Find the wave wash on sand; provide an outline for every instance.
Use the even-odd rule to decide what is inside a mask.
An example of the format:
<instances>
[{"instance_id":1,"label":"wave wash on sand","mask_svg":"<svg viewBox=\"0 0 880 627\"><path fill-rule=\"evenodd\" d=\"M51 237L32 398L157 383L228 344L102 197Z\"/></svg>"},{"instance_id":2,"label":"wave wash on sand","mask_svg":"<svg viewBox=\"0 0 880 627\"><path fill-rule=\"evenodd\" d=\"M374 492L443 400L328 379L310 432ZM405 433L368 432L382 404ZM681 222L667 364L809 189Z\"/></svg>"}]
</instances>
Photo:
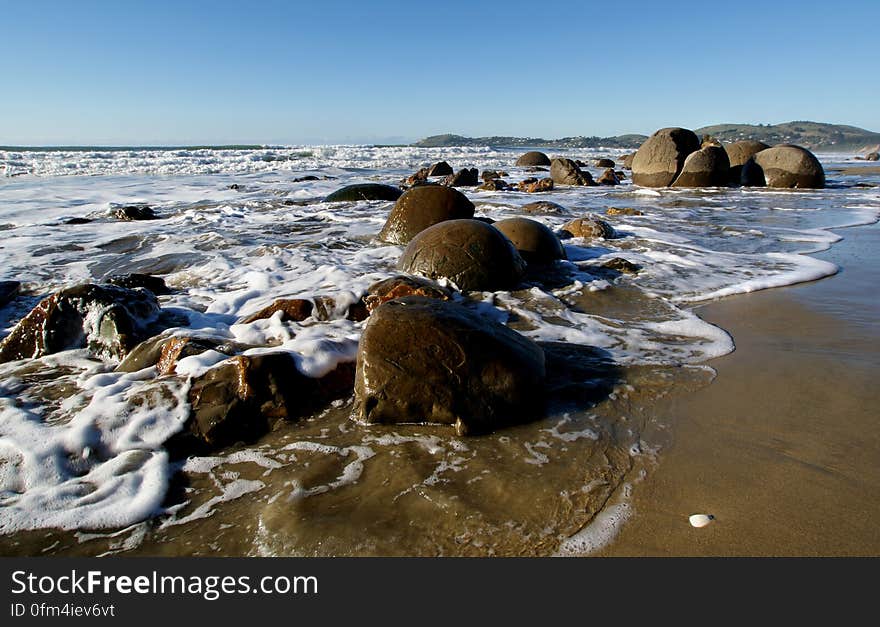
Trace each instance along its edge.
<instances>
[{"instance_id":1,"label":"wave wash on sand","mask_svg":"<svg viewBox=\"0 0 880 627\"><path fill-rule=\"evenodd\" d=\"M546 554L594 548L625 509L617 499L655 463L656 444L644 439L652 401L675 390L707 384L713 373L701 363L734 349L726 332L699 319L689 307L710 299L822 278L838 271L835 265L807 256L839 240L830 228L875 222L880 214L880 191L855 185L866 177L836 175L828 168L843 157L821 157L830 177L828 189L785 191L758 189L648 189L631 186L561 187L537 194L460 188L476 206L476 216L496 220L525 215L556 231L573 219L594 213L612 225L615 237L564 239L565 259L552 266L553 281L527 279L514 290L471 293L457 301L557 351L564 372L597 366L551 391L546 418L475 437L457 437L447 426L363 425L350 421L351 399L338 399L249 443L189 456L170 454L166 442L185 427L191 382L228 357L215 349L180 359L171 375L159 376L154 365L132 372L117 372L117 361L78 349L0 365L0 528L5 554L137 552L152 554L418 554ZM41 298L65 287L129 273L158 274L170 289L158 301L176 320L165 333L198 335L239 347L244 356L287 351L299 372L312 378L354 361L364 323L343 314L374 282L394 275L403 247L375 241L393 203L389 201L323 202L324 196L350 183L397 183L422 167L445 159L455 168L506 170L510 184L540 174L513 165L521 150L344 146L283 148L0 153L6 177L0 180L3 279L22 282L21 293L0 310L7 333ZM332 297L335 311L294 322L277 315L249 322L241 321L279 299ZM113 216L120 208L150 206L158 220L122 221ZM620 158L619 151L575 150L572 159ZM567 540L593 520L603 528L591 538ZM538 199L560 205L528 214L521 207Z\"/></svg>"}]
</instances>

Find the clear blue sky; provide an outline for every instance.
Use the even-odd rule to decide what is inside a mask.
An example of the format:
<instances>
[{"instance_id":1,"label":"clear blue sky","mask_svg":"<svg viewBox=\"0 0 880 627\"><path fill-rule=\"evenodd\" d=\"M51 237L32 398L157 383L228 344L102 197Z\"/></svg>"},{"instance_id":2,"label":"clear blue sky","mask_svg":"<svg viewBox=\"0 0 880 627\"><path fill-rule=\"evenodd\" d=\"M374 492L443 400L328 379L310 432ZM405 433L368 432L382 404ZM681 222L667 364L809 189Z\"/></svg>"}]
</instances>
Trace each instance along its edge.
<instances>
[{"instance_id":1,"label":"clear blue sky","mask_svg":"<svg viewBox=\"0 0 880 627\"><path fill-rule=\"evenodd\" d=\"M311 0L307 2L87 1L0 0L0 48L3 52L0 97L0 144L336 143L408 140L444 132L552 137L647 132L669 125L694 127L719 122L773 123L799 119L852 124L880 132L880 0L817 1L643 1L424 2Z\"/></svg>"}]
</instances>

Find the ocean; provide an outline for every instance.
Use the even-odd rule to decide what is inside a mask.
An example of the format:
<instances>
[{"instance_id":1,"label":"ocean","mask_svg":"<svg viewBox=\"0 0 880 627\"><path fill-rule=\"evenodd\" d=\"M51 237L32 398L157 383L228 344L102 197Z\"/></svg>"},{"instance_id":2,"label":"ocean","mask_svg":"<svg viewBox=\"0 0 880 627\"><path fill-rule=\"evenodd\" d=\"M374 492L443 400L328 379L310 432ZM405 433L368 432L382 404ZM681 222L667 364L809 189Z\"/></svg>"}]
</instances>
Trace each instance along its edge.
<instances>
[{"instance_id":1,"label":"ocean","mask_svg":"<svg viewBox=\"0 0 880 627\"><path fill-rule=\"evenodd\" d=\"M614 373L600 398L561 386L552 396L546 417L487 435L459 438L448 427L419 425L361 425L350 420L351 400L341 400L300 421L284 424L259 440L204 455L174 460L163 445L186 423L189 382L225 358L213 351L181 360L176 376L158 377L154 367L128 374L80 349L0 366L0 549L4 555L104 555L547 555L591 552L608 543L628 515L628 494L662 462L662 441L649 434L662 431L665 417L651 410L658 400L675 391L710 386L715 372L705 362L735 350L735 337L696 316L692 308L710 301L832 276L839 267L815 256L841 239L832 229L875 223L880 217L880 175L836 172L862 165L848 155L823 154L828 186L824 190L710 189L641 189L625 181L617 187L562 187L538 194L458 188L475 203L477 215L497 220L525 214L555 230L573 218L594 213L614 226L614 239L563 241L568 260L557 264L565 282L528 282L511 291L472 293L460 301L540 342L566 344L569 369L586 368L599 356ZM354 303L373 282L393 275L403 248L376 241L392 202L324 203L323 197L346 184L364 182L398 183L419 168L444 159L455 168L505 169L512 183L534 175L513 164L523 149L340 146L232 147L0 150L0 256L4 279L22 282L22 294L0 310L4 335L44 296L66 286L133 272L161 275L172 291L158 300L181 320L181 329L252 346L247 355L271 349L290 351L303 375L318 376L355 357L363 323L344 319L237 323L279 298L333 297L337 303ZM111 217L113 208L135 204L151 206L160 219L128 222ZM565 156L589 162L602 156L618 160L625 150L569 150ZM548 200L563 206L561 213L524 214L522 204ZM610 272L601 264L620 257L640 267L635 275ZM633 215L607 215L609 207L634 209Z\"/></svg>"}]
</instances>

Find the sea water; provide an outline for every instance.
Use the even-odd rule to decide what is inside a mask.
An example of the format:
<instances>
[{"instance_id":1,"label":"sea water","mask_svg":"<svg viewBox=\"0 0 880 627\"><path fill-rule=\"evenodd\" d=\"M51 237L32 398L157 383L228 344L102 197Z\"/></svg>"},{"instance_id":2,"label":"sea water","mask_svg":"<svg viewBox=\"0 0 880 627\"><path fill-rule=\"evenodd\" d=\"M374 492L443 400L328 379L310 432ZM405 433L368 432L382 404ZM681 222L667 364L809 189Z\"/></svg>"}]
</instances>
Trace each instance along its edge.
<instances>
[{"instance_id":1,"label":"sea water","mask_svg":"<svg viewBox=\"0 0 880 627\"><path fill-rule=\"evenodd\" d=\"M510 292L472 293L465 303L536 340L581 348L585 362L599 354L616 369L601 400L561 391L544 419L477 438L457 438L447 427L359 425L349 421L350 401L341 401L298 423L284 425L257 442L178 462L162 446L188 420L188 382L224 358L213 351L180 361L177 376L157 378L154 369L124 374L80 349L0 366L0 538L5 553L292 554L547 554L589 550L604 542L626 513L629 487L655 464L659 444L646 437L664 421L650 412L652 399L709 383L713 372L703 363L734 350L735 338L699 318L691 308L709 300L831 276L839 268L809 255L840 240L839 227L868 224L880 216L877 177L835 174L843 155L820 155L829 179L825 190L703 189L644 189L632 186L563 188L540 194L460 188L476 205L477 215L496 219L526 215L556 230L572 218L595 213L613 225L617 237L604 240L566 239L563 285L525 284ZM371 283L392 275L403 248L376 241L392 202L323 203L325 195L349 183L396 183L419 168L443 159L456 168L503 169L511 182L542 175L513 166L520 149L342 146L256 148L0 151L0 256L5 280L21 280L24 293L0 311L4 334L42 297L62 287L133 271L161 275L173 292L159 298L163 307L178 313L188 331L291 352L304 375L319 376L354 358L363 324L347 320L282 322L276 317L244 325L237 321L281 298L333 297L341 307L357 300ZM158 221L122 222L109 215L115 206L142 203L156 210ZM636 276L608 272L601 264L618 256L642 267ZM545 199L565 207L561 214L524 214L521 206ZM569 150L565 156L585 160L623 154L615 150ZM604 215L608 207L630 207L643 215ZM86 224L66 224L69 218L88 218Z\"/></svg>"}]
</instances>

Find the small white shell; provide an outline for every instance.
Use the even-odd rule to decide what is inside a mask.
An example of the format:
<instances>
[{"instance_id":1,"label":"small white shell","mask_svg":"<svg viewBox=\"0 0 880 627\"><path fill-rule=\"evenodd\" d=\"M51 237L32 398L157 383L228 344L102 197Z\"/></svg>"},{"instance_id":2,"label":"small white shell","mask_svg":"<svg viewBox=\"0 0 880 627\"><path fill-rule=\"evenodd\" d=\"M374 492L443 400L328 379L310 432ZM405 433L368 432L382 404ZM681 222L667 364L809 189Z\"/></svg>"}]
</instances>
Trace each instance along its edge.
<instances>
[{"instance_id":1,"label":"small white shell","mask_svg":"<svg viewBox=\"0 0 880 627\"><path fill-rule=\"evenodd\" d=\"M710 514L694 514L689 517L689 521L692 526L696 528L701 528L706 526L714 520L714 516Z\"/></svg>"}]
</instances>

